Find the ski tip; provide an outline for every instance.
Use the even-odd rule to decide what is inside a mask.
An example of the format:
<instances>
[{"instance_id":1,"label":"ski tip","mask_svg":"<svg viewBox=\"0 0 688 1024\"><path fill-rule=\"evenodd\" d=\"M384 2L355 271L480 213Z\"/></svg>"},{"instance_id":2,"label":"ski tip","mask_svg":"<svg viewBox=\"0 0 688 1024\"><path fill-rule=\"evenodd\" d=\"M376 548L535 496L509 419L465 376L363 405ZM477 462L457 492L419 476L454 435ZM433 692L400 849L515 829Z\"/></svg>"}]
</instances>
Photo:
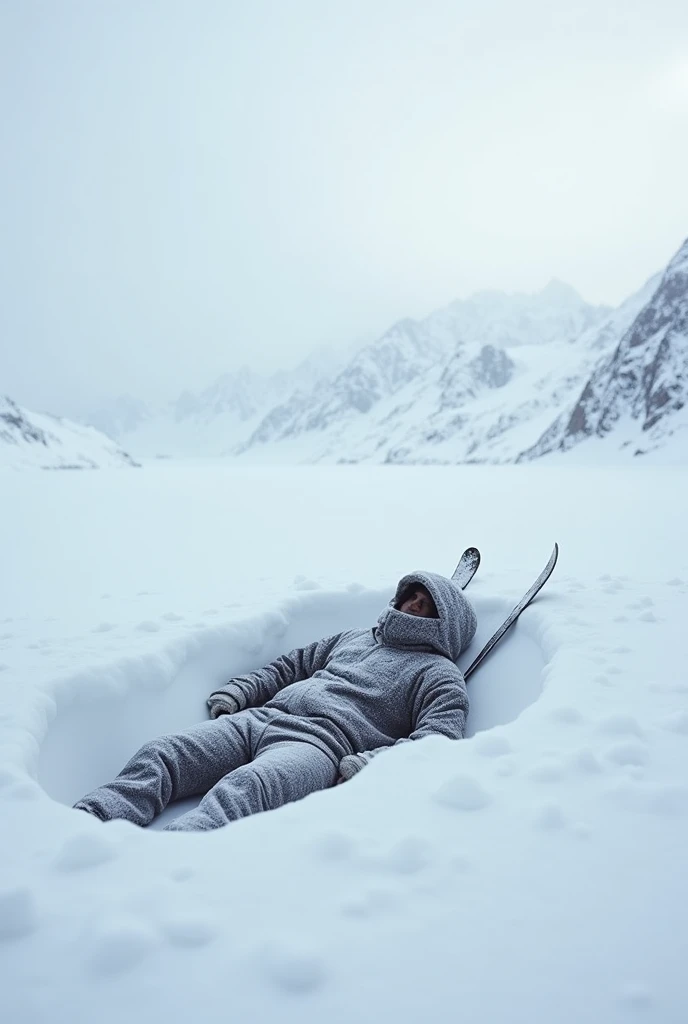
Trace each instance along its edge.
<instances>
[{"instance_id":1,"label":"ski tip","mask_svg":"<svg viewBox=\"0 0 688 1024\"><path fill-rule=\"evenodd\" d=\"M460 583L463 587L470 581L480 565L481 557L479 549L473 546L468 548L464 551L458 564L452 575L451 579Z\"/></svg>"}]
</instances>

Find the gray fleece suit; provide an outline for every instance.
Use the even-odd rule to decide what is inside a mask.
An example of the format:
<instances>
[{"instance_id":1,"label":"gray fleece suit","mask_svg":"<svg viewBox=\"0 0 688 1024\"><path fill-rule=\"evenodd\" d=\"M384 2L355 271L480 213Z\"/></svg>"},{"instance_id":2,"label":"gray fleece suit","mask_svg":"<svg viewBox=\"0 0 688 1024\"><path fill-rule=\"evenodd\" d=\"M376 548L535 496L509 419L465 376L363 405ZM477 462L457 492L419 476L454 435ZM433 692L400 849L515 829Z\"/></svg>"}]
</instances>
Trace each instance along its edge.
<instances>
[{"instance_id":1,"label":"gray fleece suit","mask_svg":"<svg viewBox=\"0 0 688 1024\"><path fill-rule=\"evenodd\" d=\"M437 734L456 740L463 736L469 706L465 683L456 661L476 633L476 615L462 591L449 578L417 571L400 579L395 596L381 615L376 628L343 632L291 652L256 672L237 677L209 697L211 719L181 733L164 736L143 746L112 783L100 787L74 805L103 819L124 818L144 827L174 799L204 795L198 807L169 823L167 830L196 831L213 829L251 813L271 809L335 784L340 775L348 779L374 755L396 743ZM402 613L396 607L408 586L422 582L434 599L439 618L425 618Z\"/></svg>"}]
</instances>

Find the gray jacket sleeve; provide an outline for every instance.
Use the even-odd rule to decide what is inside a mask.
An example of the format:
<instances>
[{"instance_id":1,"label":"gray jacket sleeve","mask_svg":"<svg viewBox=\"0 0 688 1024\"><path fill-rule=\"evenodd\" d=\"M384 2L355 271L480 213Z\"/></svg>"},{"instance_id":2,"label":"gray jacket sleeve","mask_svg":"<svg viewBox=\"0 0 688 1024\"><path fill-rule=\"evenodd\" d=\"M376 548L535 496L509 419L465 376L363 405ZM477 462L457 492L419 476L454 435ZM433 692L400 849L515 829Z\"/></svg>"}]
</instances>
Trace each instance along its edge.
<instances>
[{"instance_id":1,"label":"gray jacket sleeve","mask_svg":"<svg viewBox=\"0 0 688 1024\"><path fill-rule=\"evenodd\" d=\"M457 667L452 665L449 671L433 669L428 672L417 693L413 710L413 728L408 738L414 740L435 734L443 735L451 739L460 739L464 736L469 707L469 700L463 675Z\"/></svg>"},{"instance_id":2,"label":"gray jacket sleeve","mask_svg":"<svg viewBox=\"0 0 688 1024\"><path fill-rule=\"evenodd\" d=\"M443 735L451 739L460 739L464 737L469 705L469 701L464 679L459 669L454 665L453 670L431 671L421 683L414 703L412 731L409 736L399 739L395 745L433 735ZM371 759L390 747L382 747L345 756L339 764L340 777L349 779L369 763Z\"/></svg>"},{"instance_id":3,"label":"gray jacket sleeve","mask_svg":"<svg viewBox=\"0 0 688 1024\"><path fill-rule=\"evenodd\" d=\"M334 648L344 633L340 633L315 642L304 648L294 650L257 671L233 678L224 686L212 692L208 700L211 717L234 710L239 711L249 707L261 706L274 697L280 690L289 685L306 679L325 666Z\"/></svg>"}]
</instances>

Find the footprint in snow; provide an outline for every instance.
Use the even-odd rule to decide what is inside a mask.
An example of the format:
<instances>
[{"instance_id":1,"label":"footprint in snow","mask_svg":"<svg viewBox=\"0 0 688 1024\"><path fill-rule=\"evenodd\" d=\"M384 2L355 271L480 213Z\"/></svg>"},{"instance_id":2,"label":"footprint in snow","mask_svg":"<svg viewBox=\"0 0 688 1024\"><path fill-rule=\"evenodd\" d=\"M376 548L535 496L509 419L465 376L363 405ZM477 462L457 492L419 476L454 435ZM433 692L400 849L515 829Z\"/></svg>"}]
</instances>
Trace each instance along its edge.
<instances>
[{"instance_id":1,"label":"footprint in snow","mask_svg":"<svg viewBox=\"0 0 688 1024\"><path fill-rule=\"evenodd\" d=\"M428 842L416 836L409 836L396 843L391 850L379 861L379 866L395 873L406 875L415 874L428 866L431 860L430 852L431 848Z\"/></svg>"},{"instance_id":2,"label":"footprint in snow","mask_svg":"<svg viewBox=\"0 0 688 1024\"><path fill-rule=\"evenodd\" d=\"M218 936L218 928L216 923L202 916L186 915L179 915L168 917L162 924L162 930L171 945L183 948L190 948L206 945Z\"/></svg>"},{"instance_id":3,"label":"footprint in snow","mask_svg":"<svg viewBox=\"0 0 688 1024\"><path fill-rule=\"evenodd\" d=\"M342 831L331 830L318 835L312 840L311 848L316 855L323 860L339 862L350 859L355 854L355 843L351 837Z\"/></svg>"},{"instance_id":4,"label":"footprint in snow","mask_svg":"<svg viewBox=\"0 0 688 1024\"><path fill-rule=\"evenodd\" d=\"M261 965L269 981L277 988L285 992L296 995L304 994L320 988L326 980L327 974L323 960L315 951L307 949L299 949L290 936L289 941L282 944L272 944L266 949L261 950L256 959Z\"/></svg>"},{"instance_id":5,"label":"footprint in snow","mask_svg":"<svg viewBox=\"0 0 688 1024\"><path fill-rule=\"evenodd\" d=\"M93 628L92 633L101 633L110 631L115 628L116 628L116 624L110 622L104 621L97 626Z\"/></svg>"},{"instance_id":6,"label":"footprint in snow","mask_svg":"<svg viewBox=\"0 0 688 1024\"><path fill-rule=\"evenodd\" d=\"M570 762L575 771L588 775L594 775L601 774L604 770L600 762L591 748L583 748L573 753Z\"/></svg>"},{"instance_id":7,"label":"footprint in snow","mask_svg":"<svg viewBox=\"0 0 688 1024\"><path fill-rule=\"evenodd\" d=\"M607 676L600 674L593 676L593 681L603 686L607 687L611 687L614 685L610 679Z\"/></svg>"},{"instance_id":8,"label":"footprint in snow","mask_svg":"<svg viewBox=\"0 0 688 1024\"><path fill-rule=\"evenodd\" d=\"M608 734L625 735L631 735L639 737L643 737L643 730L635 717L626 713L616 713L605 717L600 720L597 725L598 731Z\"/></svg>"},{"instance_id":9,"label":"footprint in snow","mask_svg":"<svg viewBox=\"0 0 688 1024\"><path fill-rule=\"evenodd\" d=\"M688 711L684 710L679 710L668 715L660 721L660 727L668 731L684 735L688 735Z\"/></svg>"},{"instance_id":10,"label":"footprint in snow","mask_svg":"<svg viewBox=\"0 0 688 1024\"><path fill-rule=\"evenodd\" d=\"M672 818L685 815L688 811L688 786L683 783L659 784L650 784L640 781L634 781L623 779L608 790L608 796L617 804L625 810L640 811Z\"/></svg>"},{"instance_id":11,"label":"footprint in snow","mask_svg":"<svg viewBox=\"0 0 688 1024\"><path fill-rule=\"evenodd\" d=\"M300 591L311 591L318 590L322 589L320 584L315 581L307 579L306 579L294 584L294 589Z\"/></svg>"},{"instance_id":12,"label":"footprint in snow","mask_svg":"<svg viewBox=\"0 0 688 1024\"><path fill-rule=\"evenodd\" d=\"M88 941L89 952L87 957L86 966L92 973L103 976L119 974L136 967L149 952L159 944L159 939L150 926L136 918L122 915L99 921Z\"/></svg>"},{"instance_id":13,"label":"footprint in snow","mask_svg":"<svg viewBox=\"0 0 688 1024\"><path fill-rule=\"evenodd\" d=\"M645 744L632 739L614 744L605 751L604 756L606 759L622 766L635 766L642 767L649 761L649 752Z\"/></svg>"},{"instance_id":14,"label":"footprint in snow","mask_svg":"<svg viewBox=\"0 0 688 1024\"><path fill-rule=\"evenodd\" d=\"M542 783L552 783L560 781L565 776L565 768L562 762L556 758L548 758L542 760L528 770L526 774L528 778L534 781Z\"/></svg>"},{"instance_id":15,"label":"footprint in snow","mask_svg":"<svg viewBox=\"0 0 688 1024\"><path fill-rule=\"evenodd\" d=\"M170 622L179 622L183 621L184 617L174 612L169 612L165 613L160 617L163 619Z\"/></svg>"},{"instance_id":16,"label":"footprint in snow","mask_svg":"<svg viewBox=\"0 0 688 1024\"><path fill-rule=\"evenodd\" d=\"M146 620L139 623L136 628L138 631L145 632L157 632L160 630L160 626L158 623L148 620Z\"/></svg>"}]
</instances>

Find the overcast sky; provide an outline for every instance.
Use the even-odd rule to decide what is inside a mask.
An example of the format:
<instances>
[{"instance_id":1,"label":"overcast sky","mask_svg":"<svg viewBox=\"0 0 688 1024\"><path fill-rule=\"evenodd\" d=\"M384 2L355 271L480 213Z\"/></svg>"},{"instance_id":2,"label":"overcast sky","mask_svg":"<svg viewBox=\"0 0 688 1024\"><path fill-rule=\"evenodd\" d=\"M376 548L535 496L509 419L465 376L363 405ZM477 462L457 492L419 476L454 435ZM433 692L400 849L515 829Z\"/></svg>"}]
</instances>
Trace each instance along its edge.
<instances>
[{"instance_id":1,"label":"overcast sky","mask_svg":"<svg viewBox=\"0 0 688 1024\"><path fill-rule=\"evenodd\" d=\"M402 316L420 316L480 288L537 291L554 275L572 284L590 301L617 304L666 263L688 232L688 5L684 0L469 0L0 0L0 391L31 407L71 413L122 392L156 400L208 384L219 373L242 364L286 367L313 349L372 339Z\"/></svg>"}]
</instances>

